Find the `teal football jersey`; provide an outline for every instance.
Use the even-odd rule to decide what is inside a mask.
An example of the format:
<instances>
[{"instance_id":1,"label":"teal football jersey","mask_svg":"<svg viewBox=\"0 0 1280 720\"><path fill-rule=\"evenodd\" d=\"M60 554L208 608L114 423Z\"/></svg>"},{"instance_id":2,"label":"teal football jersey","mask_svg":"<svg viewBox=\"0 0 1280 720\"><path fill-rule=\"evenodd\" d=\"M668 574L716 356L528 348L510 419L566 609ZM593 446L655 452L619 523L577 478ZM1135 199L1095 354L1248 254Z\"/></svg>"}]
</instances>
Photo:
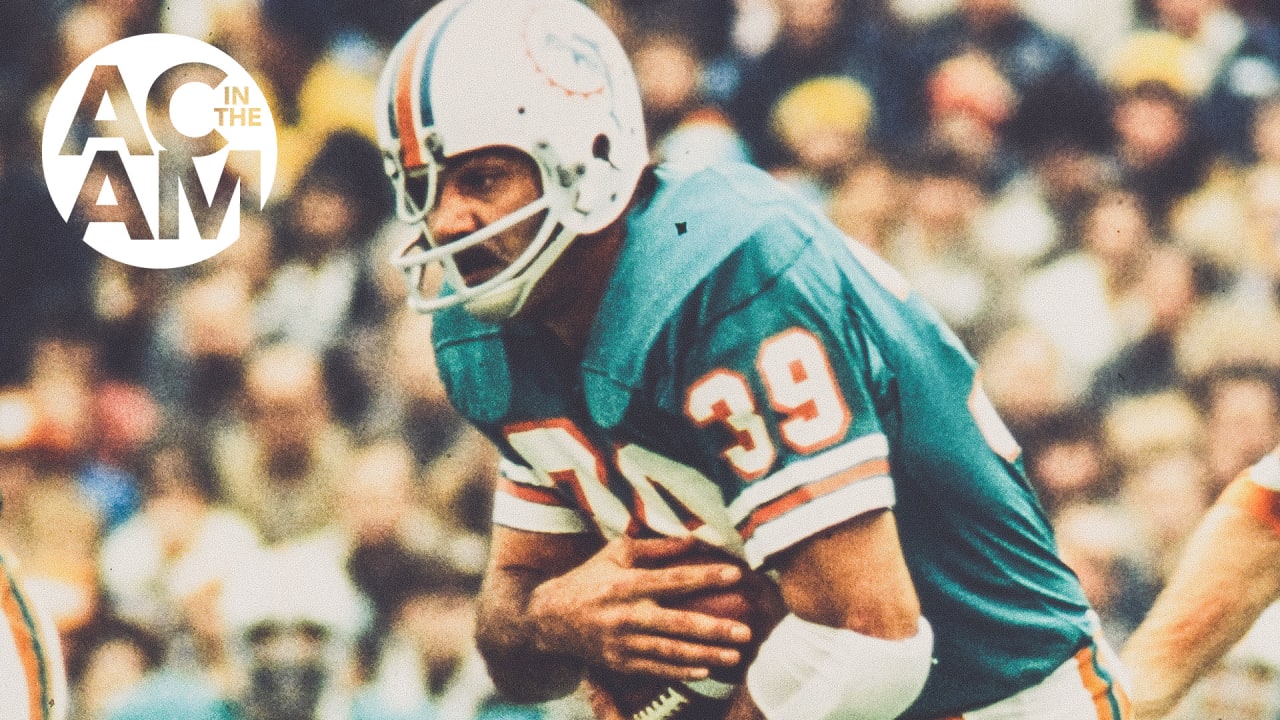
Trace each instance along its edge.
<instances>
[{"instance_id":1,"label":"teal football jersey","mask_svg":"<svg viewBox=\"0 0 1280 720\"><path fill-rule=\"evenodd\" d=\"M549 332L531 326L483 324L457 308L438 314L433 335L441 371L454 405L501 447L505 473L495 500L495 522L535 532L694 535L767 569L772 555L861 513L892 506L908 566L935 634L935 664L922 694L903 718L930 718L982 707L1036 684L1089 641L1094 623L1075 575L1058 559L1047 520L1025 476L1017 447L982 390L975 364L952 333L896 272L759 169L730 165L681 178L659 167L657 191L628 215L628 234L581 361L570 356Z\"/></svg>"}]
</instances>

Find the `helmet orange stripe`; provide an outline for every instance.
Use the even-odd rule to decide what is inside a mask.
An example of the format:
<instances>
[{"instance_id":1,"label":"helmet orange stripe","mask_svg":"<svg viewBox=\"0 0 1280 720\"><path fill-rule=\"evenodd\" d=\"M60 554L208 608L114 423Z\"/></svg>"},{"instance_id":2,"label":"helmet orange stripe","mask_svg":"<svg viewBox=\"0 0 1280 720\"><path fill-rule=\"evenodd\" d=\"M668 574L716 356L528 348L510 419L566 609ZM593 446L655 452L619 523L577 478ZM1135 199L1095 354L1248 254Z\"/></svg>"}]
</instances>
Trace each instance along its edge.
<instances>
[{"instance_id":1,"label":"helmet orange stripe","mask_svg":"<svg viewBox=\"0 0 1280 720\"><path fill-rule=\"evenodd\" d=\"M401 150L401 163L405 168L420 167L423 163L420 149L421 143L416 130L413 108L414 71L418 64L418 46L422 40L421 36L425 32L427 25L422 22L414 30L415 37L407 44L406 51L400 61L400 66L396 81L395 106L395 126L398 131Z\"/></svg>"},{"instance_id":2,"label":"helmet orange stripe","mask_svg":"<svg viewBox=\"0 0 1280 720\"><path fill-rule=\"evenodd\" d=\"M459 2L434 28L431 41L424 53L420 48L427 25L421 24L413 29L397 75L395 102L396 121L402 153L402 166L408 168L420 167L425 164L421 151L423 139L417 133L418 127L429 127L434 124L430 106L429 87L435 54L447 27L465 6L466 2ZM416 99L413 91L415 70L421 68L421 75ZM421 114L417 118L414 114L415 109Z\"/></svg>"}]
</instances>

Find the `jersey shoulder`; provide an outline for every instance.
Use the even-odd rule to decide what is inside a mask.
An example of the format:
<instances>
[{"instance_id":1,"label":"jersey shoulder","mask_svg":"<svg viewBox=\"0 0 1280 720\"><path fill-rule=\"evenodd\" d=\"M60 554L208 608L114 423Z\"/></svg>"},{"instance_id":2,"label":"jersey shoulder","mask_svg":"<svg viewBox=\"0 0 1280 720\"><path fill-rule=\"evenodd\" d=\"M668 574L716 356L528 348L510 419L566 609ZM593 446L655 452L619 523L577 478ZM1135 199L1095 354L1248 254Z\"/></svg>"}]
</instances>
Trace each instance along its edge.
<instances>
[{"instance_id":1,"label":"jersey shoulder","mask_svg":"<svg viewBox=\"0 0 1280 720\"><path fill-rule=\"evenodd\" d=\"M666 325L684 314L689 302L702 302L706 293L697 292L727 273L765 283L782 269L807 241L798 219L818 214L760 168L743 164L724 164L683 175L668 168L659 167L657 189L648 201L635 209L628 218L627 239L617 263L589 341L584 363L586 388L594 419L606 428L618 423L632 391L639 387L646 358ZM732 271L746 257L758 265L753 273Z\"/></svg>"}]
</instances>

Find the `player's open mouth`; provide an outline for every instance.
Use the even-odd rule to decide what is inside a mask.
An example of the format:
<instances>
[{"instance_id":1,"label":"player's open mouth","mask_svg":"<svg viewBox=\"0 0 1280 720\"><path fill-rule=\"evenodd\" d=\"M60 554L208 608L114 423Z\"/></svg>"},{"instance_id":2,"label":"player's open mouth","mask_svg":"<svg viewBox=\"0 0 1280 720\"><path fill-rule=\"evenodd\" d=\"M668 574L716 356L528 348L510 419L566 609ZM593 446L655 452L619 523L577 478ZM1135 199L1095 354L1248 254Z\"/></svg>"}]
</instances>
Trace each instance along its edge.
<instances>
[{"instance_id":1,"label":"player's open mouth","mask_svg":"<svg viewBox=\"0 0 1280 720\"><path fill-rule=\"evenodd\" d=\"M490 279L506 268L506 263L496 255L482 246L477 246L458 253L455 258L459 271L467 287L473 287Z\"/></svg>"}]
</instances>

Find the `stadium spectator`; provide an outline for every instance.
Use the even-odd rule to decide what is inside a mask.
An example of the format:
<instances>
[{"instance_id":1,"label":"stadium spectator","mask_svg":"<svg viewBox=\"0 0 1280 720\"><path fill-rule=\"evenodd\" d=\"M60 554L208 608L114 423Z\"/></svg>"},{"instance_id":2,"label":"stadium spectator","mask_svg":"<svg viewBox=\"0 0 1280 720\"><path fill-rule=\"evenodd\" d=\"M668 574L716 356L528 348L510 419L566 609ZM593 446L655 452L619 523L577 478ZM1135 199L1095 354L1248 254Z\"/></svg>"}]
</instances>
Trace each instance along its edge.
<instances>
[{"instance_id":1,"label":"stadium spectator","mask_svg":"<svg viewBox=\"0 0 1280 720\"><path fill-rule=\"evenodd\" d=\"M274 235L280 262L255 303L255 340L258 345L280 342L291 343L323 356L339 345L361 319L362 304L370 291L366 248L390 208L390 194L370 187L382 165L374 144L352 132L331 134L300 177L291 195L278 206L280 216Z\"/></svg>"},{"instance_id":2,"label":"stadium spectator","mask_svg":"<svg viewBox=\"0 0 1280 720\"><path fill-rule=\"evenodd\" d=\"M226 677L226 648L217 610L223 586L237 568L255 555L260 541L254 529L242 515L214 503L214 480L199 442L188 438L168 437L150 447L143 474L144 505L138 514L103 537L99 559L99 569L107 598L118 616L151 632L162 646L161 663L171 670Z\"/></svg>"},{"instance_id":3,"label":"stadium spectator","mask_svg":"<svg viewBox=\"0 0 1280 720\"><path fill-rule=\"evenodd\" d=\"M1072 389L1060 354L1051 337L1036 328L1021 323L1014 325L993 339L981 357L982 381L996 407L1014 435L1028 451L1034 444L1032 440L1045 424L1075 406L1076 393Z\"/></svg>"},{"instance_id":4,"label":"stadium spectator","mask_svg":"<svg viewBox=\"0 0 1280 720\"><path fill-rule=\"evenodd\" d=\"M307 349L321 357L333 412L345 422L356 423L365 411L368 381L356 366L353 347L362 333L386 314L374 284L372 262L385 262L385 254L373 258L371 241L390 209L391 194L375 184L381 171L381 160L375 145L354 132L342 131L330 134L299 179L291 195L276 207L278 215L274 234L278 263L262 291L254 297L254 345L286 343Z\"/></svg>"},{"instance_id":5,"label":"stadium spectator","mask_svg":"<svg viewBox=\"0 0 1280 720\"><path fill-rule=\"evenodd\" d=\"M1116 134L1110 157L1116 166L1118 180L1137 194L1154 227L1162 231L1167 227L1170 213L1176 203L1200 188L1207 178L1213 155L1202 134L1187 97L1161 81L1143 80L1133 86L1117 89L1110 121Z\"/></svg>"},{"instance_id":6,"label":"stadium spectator","mask_svg":"<svg viewBox=\"0 0 1280 720\"><path fill-rule=\"evenodd\" d=\"M349 482L343 489L345 499L341 521L348 545L347 568L354 582L370 601L376 613L373 633L385 632L396 609L402 585L416 581L411 577L403 577L407 567L423 558L476 575L482 571L487 549L486 541L475 531L464 526L451 510L458 506L435 507L429 503L419 475L421 471L407 446L400 440L383 440L357 450ZM439 478L439 486L447 485L447 479Z\"/></svg>"},{"instance_id":7,"label":"stadium spectator","mask_svg":"<svg viewBox=\"0 0 1280 720\"><path fill-rule=\"evenodd\" d=\"M82 333L95 323L90 281L97 261L94 252L72 235L59 216L35 169L29 148L33 138L25 132L22 117L0 118L0 240L0 306L0 338L0 386L19 383L25 380L30 370L31 354L38 336L58 327Z\"/></svg>"},{"instance_id":8,"label":"stadium spectator","mask_svg":"<svg viewBox=\"0 0 1280 720\"><path fill-rule=\"evenodd\" d=\"M982 49L967 48L942 61L925 77L924 124L920 139L925 152L954 154L967 164L984 192L993 193L1000 191L1015 174L1021 171L1022 161L1009 143L1008 125L1018 102L1014 89L992 56Z\"/></svg>"},{"instance_id":9,"label":"stadium spectator","mask_svg":"<svg viewBox=\"0 0 1280 720\"><path fill-rule=\"evenodd\" d=\"M890 238L896 233L906 202L906 190L911 187L897 168L879 156L867 158L847 169L837 186L832 190L828 210L833 221L846 235L882 255Z\"/></svg>"},{"instance_id":10,"label":"stadium spectator","mask_svg":"<svg viewBox=\"0 0 1280 720\"><path fill-rule=\"evenodd\" d=\"M998 193L989 196L976 221L975 231L980 245L1009 278L1024 277L1039 266L1077 245L1076 229L1094 201L1098 188L1115 183L1116 178L1103 154L1074 142L1065 141L1048 145L1027 159L1027 167L1013 176Z\"/></svg>"},{"instance_id":11,"label":"stadium spectator","mask_svg":"<svg viewBox=\"0 0 1280 720\"><path fill-rule=\"evenodd\" d=\"M68 657L73 685L71 694L72 716L86 720L113 720L117 712L128 705L131 695L142 687L149 673L158 668L163 660L162 641L145 629L110 617L101 617L85 628L80 634L83 646L78 654Z\"/></svg>"},{"instance_id":12,"label":"stadium spectator","mask_svg":"<svg viewBox=\"0 0 1280 720\"><path fill-rule=\"evenodd\" d=\"M705 69L692 41L681 33L646 31L638 40L631 54L645 109L646 121L651 129L650 141L655 157L695 168L723 161L749 161L749 150L723 111L707 99Z\"/></svg>"},{"instance_id":13,"label":"stadium spectator","mask_svg":"<svg viewBox=\"0 0 1280 720\"><path fill-rule=\"evenodd\" d=\"M1165 392L1121 399L1107 408L1103 417L1103 428L1108 453L1118 467L1130 470L1141 467L1160 457L1178 453L1192 453L1202 457L1205 445L1203 419L1197 406L1187 393L1180 389Z\"/></svg>"},{"instance_id":14,"label":"stadium spectator","mask_svg":"<svg viewBox=\"0 0 1280 720\"><path fill-rule=\"evenodd\" d=\"M1004 329L1001 324L1008 315L1006 309L1008 286L993 258L986 256L976 234L975 223L986 199L978 171L967 159L948 150L931 148L925 151L910 175L913 193L906 202L900 223L883 248L884 257L910 281L914 289L939 312L947 323L974 352L981 353L992 338Z\"/></svg>"},{"instance_id":15,"label":"stadium spectator","mask_svg":"<svg viewBox=\"0 0 1280 720\"><path fill-rule=\"evenodd\" d=\"M866 89L854 80L841 76L814 77L799 83L781 96L770 112L771 130L784 149L787 157L772 171L774 175L819 208L828 209L834 188L842 182L846 174L859 164L873 160L876 155L868 149L867 135L873 116L872 100Z\"/></svg>"},{"instance_id":16,"label":"stadium spectator","mask_svg":"<svg viewBox=\"0 0 1280 720\"><path fill-rule=\"evenodd\" d=\"M241 388L244 357L250 353L254 338L253 304L274 267L269 226L260 214L247 214L242 219L241 237L230 248L191 272L171 289L157 314L155 331L147 357L145 383L171 423L216 423L233 415L233 403Z\"/></svg>"},{"instance_id":17,"label":"stadium spectator","mask_svg":"<svg viewBox=\"0 0 1280 720\"><path fill-rule=\"evenodd\" d=\"M1194 112L1205 131L1213 151L1235 162L1246 162L1252 157L1250 137L1251 118L1259 101L1280 89L1280 26L1263 17L1242 15L1231 3L1220 0L1153 0L1151 22L1154 27L1173 34L1189 43L1193 54L1190 61L1198 65L1197 73L1207 79L1202 93L1196 95Z\"/></svg>"},{"instance_id":18,"label":"stadium spectator","mask_svg":"<svg viewBox=\"0 0 1280 720\"><path fill-rule=\"evenodd\" d=\"M349 130L371 139L374 133L366 111L372 102L374 84L368 74L330 53L336 19L333 0L266 0L243 7L239 31L228 39L228 51L254 76L272 111L278 138L278 157L273 192L286 195L331 134ZM235 168L243 176L250 176L258 170L253 166Z\"/></svg>"},{"instance_id":19,"label":"stadium spectator","mask_svg":"<svg viewBox=\"0 0 1280 720\"><path fill-rule=\"evenodd\" d=\"M1150 553L1150 568L1162 586L1169 579L1187 538L1212 501L1214 494L1204 459L1187 449L1177 449L1159 453L1153 453L1125 467L1118 499L1127 514L1134 518L1134 526Z\"/></svg>"},{"instance_id":20,"label":"stadium spectator","mask_svg":"<svg viewBox=\"0 0 1280 720\"><path fill-rule=\"evenodd\" d=\"M1078 248L1029 273L1018 293L1017 315L1052 339L1063 362L1073 392L1083 391L1098 368L1121 347L1145 330L1146 319L1136 296L1144 264L1157 241L1155 228L1145 206L1134 192L1115 187L1100 189L1080 223Z\"/></svg>"},{"instance_id":21,"label":"stadium spectator","mask_svg":"<svg viewBox=\"0 0 1280 720\"><path fill-rule=\"evenodd\" d=\"M353 702L352 720L407 720L426 717L469 718L476 720L540 720L548 716L544 707L507 705L498 697L472 641L480 573L460 570L445 562L424 557L407 557L389 567L388 578L396 581L389 632L371 680Z\"/></svg>"},{"instance_id":22,"label":"stadium spectator","mask_svg":"<svg viewBox=\"0 0 1280 720\"><path fill-rule=\"evenodd\" d=\"M1105 502L1113 498L1117 489L1117 468L1103 434L1099 416L1088 407L1070 406L1052 416L1044 418L1019 439L1026 445L1025 461L1030 479L1035 485L1039 497L1051 516L1061 509L1074 504Z\"/></svg>"},{"instance_id":23,"label":"stadium spectator","mask_svg":"<svg viewBox=\"0 0 1280 720\"><path fill-rule=\"evenodd\" d=\"M807 79L820 76L846 75L866 87L873 100L875 122L868 136L877 148L900 148L914 123L904 104L908 91L901 87L898 29L891 17L877 11L869 4L841 2L837 0L784 0L779 3L779 28L769 48L760 57L738 57L734 65L736 83L726 90L725 108L750 148L754 162L769 170L786 158L782 148L769 131L768 111L788 89Z\"/></svg>"},{"instance_id":24,"label":"stadium spectator","mask_svg":"<svg viewBox=\"0 0 1280 720\"><path fill-rule=\"evenodd\" d=\"M341 538L330 537L276 545L265 549L250 561L240 565L227 583L218 605L235 671L228 695L240 710L240 720L348 720L353 689L348 680L354 667L356 640L368 626L370 610L342 567Z\"/></svg>"},{"instance_id":25,"label":"stadium spectator","mask_svg":"<svg viewBox=\"0 0 1280 720\"><path fill-rule=\"evenodd\" d=\"M972 51L987 56L1011 88L1007 124L1002 130L1003 138L1010 142L1023 162L1046 146L1068 141L1094 148L1105 142L1105 93L1093 69L1069 41L1046 31L1023 12L1016 0L960 0L955 9L926 22L911 43L909 72L915 77L918 107L927 107L928 79L948 60Z\"/></svg>"},{"instance_id":26,"label":"stadium spectator","mask_svg":"<svg viewBox=\"0 0 1280 720\"><path fill-rule=\"evenodd\" d=\"M218 491L231 507L250 519L268 545L299 539L330 526L336 516L338 491L350 468L352 442L350 433L332 417L319 358L313 353L298 346L273 345L254 352L247 360L239 419L214 433L213 459Z\"/></svg>"},{"instance_id":27,"label":"stadium spectator","mask_svg":"<svg viewBox=\"0 0 1280 720\"><path fill-rule=\"evenodd\" d=\"M1103 632L1113 643L1123 643L1150 606L1156 589L1156 579L1148 575L1147 545L1133 526L1128 512L1112 504L1084 502L1071 504L1060 509L1054 520L1055 533L1063 558L1079 577L1086 594L1101 617Z\"/></svg>"},{"instance_id":28,"label":"stadium spectator","mask_svg":"<svg viewBox=\"0 0 1280 720\"><path fill-rule=\"evenodd\" d=\"M1276 366L1223 364L1197 379L1193 388L1204 415L1206 426L1206 452L1213 490L1218 492L1240 473L1256 462L1271 448L1280 442L1280 370Z\"/></svg>"},{"instance_id":29,"label":"stadium spectator","mask_svg":"<svg viewBox=\"0 0 1280 720\"><path fill-rule=\"evenodd\" d=\"M1171 245L1156 248L1144 264L1137 286L1137 294L1146 318L1144 332L1140 336L1114 351L1111 356L1093 375L1088 393L1089 401L1104 409L1113 402L1124 397L1154 394L1175 390L1184 383L1176 358L1181 336L1193 316L1199 309L1205 293L1198 278L1195 260L1183 249Z\"/></svg>"}]
</instances>

